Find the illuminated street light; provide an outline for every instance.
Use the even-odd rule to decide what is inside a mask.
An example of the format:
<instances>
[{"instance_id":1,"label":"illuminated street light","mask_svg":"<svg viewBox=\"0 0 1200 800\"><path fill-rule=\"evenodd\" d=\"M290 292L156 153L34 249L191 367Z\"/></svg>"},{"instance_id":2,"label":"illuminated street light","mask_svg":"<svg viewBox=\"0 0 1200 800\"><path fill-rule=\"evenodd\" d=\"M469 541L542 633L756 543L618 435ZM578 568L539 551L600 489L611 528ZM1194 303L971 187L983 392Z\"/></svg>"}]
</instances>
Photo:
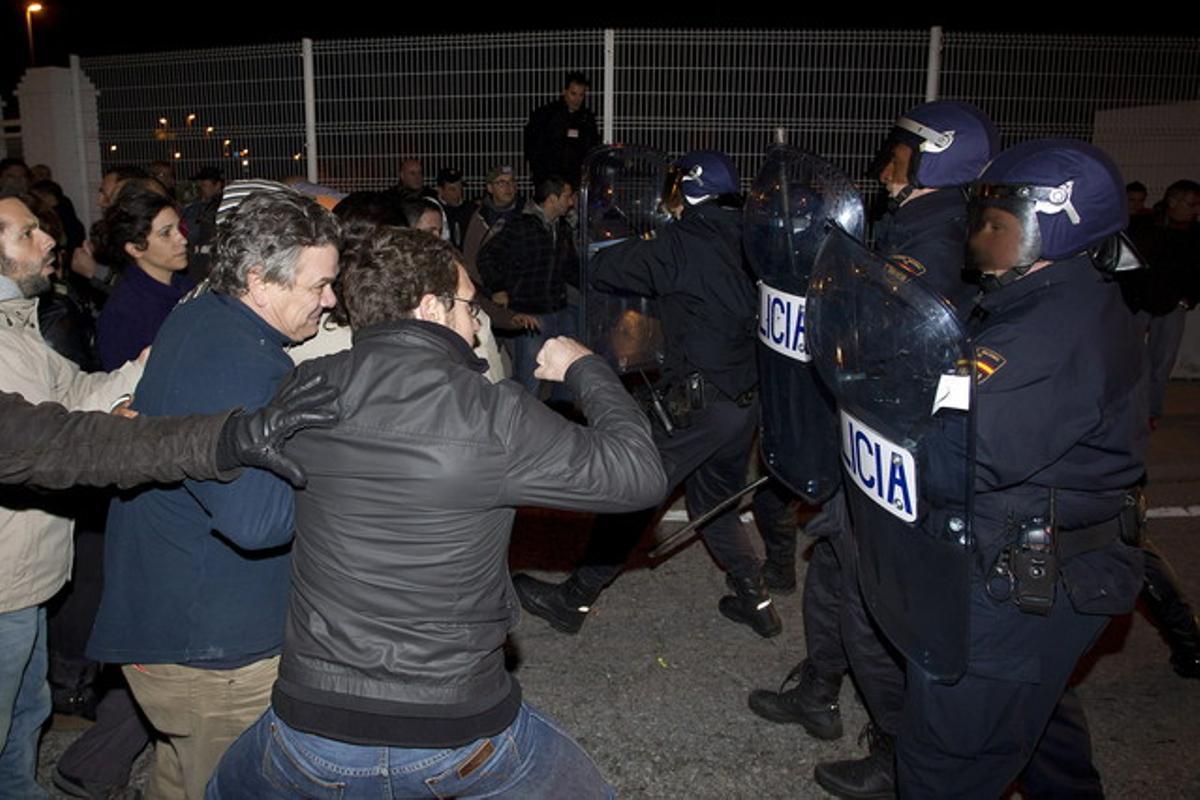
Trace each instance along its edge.
<instances>
[{"instance_id":1,"label":"illuminated street light","mask_svg":"<svg viewBox=\"0 0 1200 800\"><path fill-rule=\"evenodd\" d=\"M185 121L188 126L192 125L197 119L197 115L193 113L188 115L187 116Z\"/></svg>"},{"instance_id":2,"label":"illuminated street light","mask_svg":"<svg viewBox=\"0 0 1200 800\"><path fill-rule=\"evenodd\" d=\"M205 130L205 134L207 135L211 135L214 131L214 127L212 126L207 126Z\"/></svg>"},{"instance_id":3,"label":"illuminated street light","mask_svg":"<svg viewBox=\"0 0 1200 800\"><path fill-rule=\"evenodd\" d=\"M181 152L177 151L173 154L174 159L181 159Z\"/></svg>"},{"instance_id":4,"label":"illuminated street light","mask_svg":"<svg viewBox=\"0 0 1200 800\"><path fill-rule=\"evenodd\" d=\"M158 121L161 126L166 127L169 123L168 118L164 117L160 117Z\"/></svg>"},{"instance_id":5,"label":"illuminated street light","mask_svg":"<svg viewBox=\"0 0 1200 800\"><path fill-rule=\"evenodd\" d=\"M39 13L43 10L43 4L36 2L28 4L25 9L25 14L28 42L30 62L31 67L36 65L32 22L32 14Z\"/></svg>"},{"instance_id":6,"label":"illuminated street light","mask_svg":"<svg viewBox=\"0 0 1200 800\"><path fill-rule=\"evenodd\" d=\"M116 152L118 148L116 144L112 144L111 146L110 144L110 152Z\"/></svg>"}]
</instances>

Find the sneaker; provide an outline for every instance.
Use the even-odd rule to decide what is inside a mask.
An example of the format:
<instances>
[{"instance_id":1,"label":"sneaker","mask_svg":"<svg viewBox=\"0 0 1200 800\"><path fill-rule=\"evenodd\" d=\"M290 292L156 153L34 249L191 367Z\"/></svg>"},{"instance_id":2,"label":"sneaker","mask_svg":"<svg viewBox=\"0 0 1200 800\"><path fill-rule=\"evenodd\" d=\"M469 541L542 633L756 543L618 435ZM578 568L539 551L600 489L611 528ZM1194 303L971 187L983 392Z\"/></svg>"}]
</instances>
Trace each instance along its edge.
<instances>
[{"instance_id":1,"label":"sneaker","mask_svg":"<svg viewBox=\"0 0 1200 800\"><path fill-rule=\"evenodd\" d=\"M748 699L749 708L757 715L770 721L783 724L801 724L810 735L823 740L834 740L842 737L844 732L840 711L839 699L842 675L822 675L807 658L790 671L777 691L759 689L752 692ZM797 683L793 688L786 688L793 680Z\"/></svg>"}]
</instances>

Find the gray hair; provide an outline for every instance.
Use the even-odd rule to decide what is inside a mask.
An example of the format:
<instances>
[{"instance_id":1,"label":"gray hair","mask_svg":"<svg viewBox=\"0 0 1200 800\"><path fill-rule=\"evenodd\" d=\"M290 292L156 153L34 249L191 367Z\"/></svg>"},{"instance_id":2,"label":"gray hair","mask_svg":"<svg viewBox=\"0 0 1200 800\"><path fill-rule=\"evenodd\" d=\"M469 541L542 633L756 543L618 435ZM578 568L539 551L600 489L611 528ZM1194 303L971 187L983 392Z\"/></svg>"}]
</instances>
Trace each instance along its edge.
<instances>
[{"instance_id":1,"label":"gray hair","mask_svg":"<svg viewBox=\"0 0 1200 800\"><path fill-rule=\"evenodd\" d=\"M303 247L340 246L340 231L336 218L317 202L292 190L255 193L246 198L218 228L215 252L215 265L209 278L213 291L239 296L247 292L249 272L258 269L264 281L290 287L294 284L296 263Z\"/></svg>"}]
</instances>

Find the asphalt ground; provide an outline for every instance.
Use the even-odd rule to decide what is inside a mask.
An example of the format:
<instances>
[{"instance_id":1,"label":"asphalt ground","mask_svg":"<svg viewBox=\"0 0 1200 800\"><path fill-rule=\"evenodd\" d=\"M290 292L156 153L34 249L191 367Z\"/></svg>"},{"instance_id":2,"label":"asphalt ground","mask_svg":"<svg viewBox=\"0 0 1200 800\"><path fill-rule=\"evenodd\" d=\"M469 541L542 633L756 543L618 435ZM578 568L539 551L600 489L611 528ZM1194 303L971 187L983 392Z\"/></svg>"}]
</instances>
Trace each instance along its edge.
<instances>
[{"instance_id":1,"label":"asphalt ground","mask_svg":"<svg viewBox=\"0 0 1200 800\"><path fill-rule=\"evenodd\" d=\"M775 725L752 715L745 702L752 688L774 688L804 654L800 592L775 598L785 626L782 635L767 641L718 614L717 601L725 592L723 576L698 542L651 568L645 557L647 540L629 568L599 600L582 631L574 637L557 633L539 619L526 615L511 636L511 663L529 701L549 713L589 751L621 796L643 798L827 798L811 779L815 763L862 754L855 737L867 718L849 680L844 684L841 698L846 735L836 743L813 740L798 727ZM1168 648L1141 611L1113 622L1075 676L1092 730L1095 760L1110 798L1200 798L1200 680L1182 680L1168 667ZM1152 510L1151 536L1173 565L1188 595L1200 596L1200 382L1177 382L1170 385L1166 415L1151 438L1148 495ZM589 517L531 511L520 515L510 558L514 569L558 579L580 555ZM57 718L43 741L39 770L46 786L57 755L80 733L78 720ZM142 784L151 755L142 754L127 798Z\"/></svg>"}]
</instances>

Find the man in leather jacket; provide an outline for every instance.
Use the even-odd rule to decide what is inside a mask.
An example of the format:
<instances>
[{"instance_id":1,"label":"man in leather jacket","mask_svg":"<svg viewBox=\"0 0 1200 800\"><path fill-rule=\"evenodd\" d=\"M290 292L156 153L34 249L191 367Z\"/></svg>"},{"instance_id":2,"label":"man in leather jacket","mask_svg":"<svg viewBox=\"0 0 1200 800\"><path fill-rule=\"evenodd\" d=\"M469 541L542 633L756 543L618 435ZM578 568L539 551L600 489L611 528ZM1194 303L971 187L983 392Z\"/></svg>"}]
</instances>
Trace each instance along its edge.
<instances>
[{"instance_id":1,"label":"man in leather jacket","mask_svg":"<svg viewBox=\"0 0 1200 800\"><path fill-rule=\"evenodd\" d=\"M538 356L538 378L563 381L579 398L589 428L562 419L513 382L489 383L470 347L478 327L474 286L450 245L419 230L379 229L347 247L342 256L343 293L355 339L351 350L301 365L300 374L320 373L342 390L342 422L333 428L296 437L289 450L310 473L308 488L298 495L292 586L282 660L269 711L228 750L208 787L208 798L280 798L324 792L334 785L342 797L393 795L572 797L610 797L612 792L582 749L521 697L520 684L505 670L503 644L519 613L507 568L508 544L516 506L533 505L588 510L643 507L662 498L666 480L645 418L602 359L568 338L550 339ZM387 761L387 770L358 768Z\"/></svg>"}]
</instances>

